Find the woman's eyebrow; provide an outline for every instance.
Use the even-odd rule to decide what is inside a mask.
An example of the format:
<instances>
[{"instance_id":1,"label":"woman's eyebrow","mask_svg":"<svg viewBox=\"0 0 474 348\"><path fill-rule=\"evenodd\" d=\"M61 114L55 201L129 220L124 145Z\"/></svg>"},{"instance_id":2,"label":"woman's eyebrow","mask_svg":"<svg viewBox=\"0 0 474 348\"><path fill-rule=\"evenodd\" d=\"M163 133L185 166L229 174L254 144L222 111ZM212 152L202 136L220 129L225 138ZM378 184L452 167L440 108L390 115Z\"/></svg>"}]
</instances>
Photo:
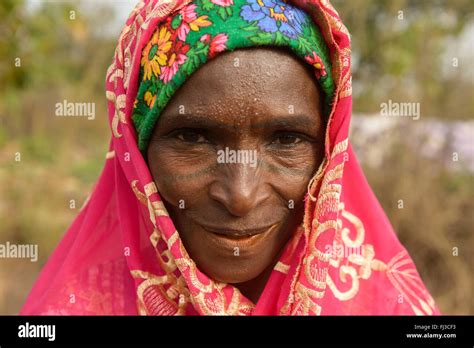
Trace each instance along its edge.
<instances>
[{"instance_id":1,"label":"woman's eyebrow","mask_svg":"<svg viewBox=\"0 0 474 348\"><path fill-rule=\"evenodd\" d=\"M305 115L294 115L290 116L278 117L267 120L262 122L258 122L252 125L253 128L273 128L286 126L290 128L295 127L301 127L306 128L313 127L318 124L312 118Z\"/></svg>"},{"instance_id":2,"label":"woman's eyebrow","mask_svg":"<svg viewBox=\"0 0 474 348\"><path fill-rule=\"evenodd\" d=\"M215 129L230 128L235 128L235 125L230 125L208 118L200 116L188 115L173 115L165 120L162 126L167 127L195 128Z\"/></svg>"},{"instance_id":3,"label":"woman's eyebrow","mask_svg":"<svg viewBox=\"0 0 474 348\"><path fill-rule=\"evenodd\" d=\"M164 122L163 126L176 126L194 128L217 129L230 129L234 130L240 128L240 126L200 116L180 115L173 115ZM291 115L293 116L278 117L259 122L252 123L250 126L251 129L262 128L270 128L285 127L292 128L296 127L305 129L316 126L317 124L314 119L305 115Z\"/></svg>"}]
</instances>

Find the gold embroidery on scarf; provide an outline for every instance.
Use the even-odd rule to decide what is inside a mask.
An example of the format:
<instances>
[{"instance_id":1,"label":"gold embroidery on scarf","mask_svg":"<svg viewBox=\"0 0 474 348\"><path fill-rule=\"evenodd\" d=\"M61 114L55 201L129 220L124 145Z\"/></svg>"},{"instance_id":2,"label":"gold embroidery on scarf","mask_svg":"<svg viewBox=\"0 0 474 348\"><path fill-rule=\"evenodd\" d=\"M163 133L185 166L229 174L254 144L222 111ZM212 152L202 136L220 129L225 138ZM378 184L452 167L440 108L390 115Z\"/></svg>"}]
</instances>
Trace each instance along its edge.
<instances>
[{"instance_id":1,"label":"gold embroidery on scarf","mask_svg":"<svg viewBox=\"0 0 474 348\"><path fill-rule=\"evenodd\" d=\"M207 315L246 315L250 314L254 306L252 303L242 301L242 296L240 292L237 288L232 288L232 298L228 308L226 305L226 297L223 291L226 284L214 281L209 278L209 284L203 284L198 278L196 264L191 260L182 243L179 244L181 253L183 257L175 260L177 266L183 275L188 270L191 284L196 290L190 290L191 295L190 300L193 305Z\"/></svg>"},{"instance_id":2,"label":"gold embroidery on scarf","mask_svg":"<svg viewBox=\"0 0 474 348\"><path fill-rule=\"evenodd\" d=\"M214 290L214 285L211 280L209 284L205 284L200 281L197 275L197 271L196 266L194 262L189 262L188 265L189 269L189 273L192 285L200 291L198 292L205 293L210 293ZM218 283L215 284L218 285Z\"/></svg>"},{"instance_id":3,"label":"gold embroidery on scarf","mask_svg":"<svg viewBox=\"0 0 474 348\"><path fill-rule=\"evenodd\" d=\"M317 260L324 262L328 262L331 256L330 254L320 250L316 247L318 238L324 233L328 233L332 231L337 229L337 222L334 220L328 220L322 223L317 223L317 221L313 219L313 224L315 227L310 237L309 244L312 251L312 255L316 256Z\"/></svg>"},{"instance_id":4,"label":"gold embroidery on scarf","mask_svg":"<svg viewBox=\"0 0 474 348\"><path fill-rule=\"evenodd\" d=\"M335 145L332 152L331 157L332 158L336 157L337 155L346 151L348 147L348 140L346 137L346 139L340 142Z\"/></svg>"},{"instance_id":5,"label":"gold embroidery on scarf","mask_svg":"<svg viewBox=\"0 0 474 348\"><path fill-rule=\"evenodd\" d=\"M115 156L115 151L113 150L108 152L107 151L105 158L108 159L113 159Z\"/></svg>"},{"instance_id":6,"label":"gold embroidery on scarf","mask_svg":"<svg viewBox=\"0 0 474 348\"><path fill-rule=\"evenodd\" d=\"M318 195L318 201L319 211L321 215L333 212L337 212L337 203L338 203L341 190L341 185L337 184L333 184L325 186L325 190ZM319 223L315 218L313 221L313 225Z\"/></svg>"},{"instance_id":7,"label":"gold embroidery on scarf","mask_svg":"<svg viewBox=\"0 0 474 348\"><path fill-rule=\"evenodd\" d=\"M349 300L355 296L359 289L359 279L357 275L357 271L353 267L347 266L341 266L339 269L339 275L342 282L346 283L347 281L346 277L347 275L352 279L351 286L348 290L344 291L340 291L335 285L330 275L328 273L326 281L329 288L333 293L335 297L342 301Z\"/></svg>"},{"instance_id":8,"label":"gold embroidery on scarf","mask_svg":"<svg viewBox=\"0 0 474 348\"><path fill-rule=\"evenodd\" d=\"M291 265L284 264L284 263L280 261L279 260L275 266L274 270L275 270L284 274L287 274L289 270L290 266Z\"/></svg>"},{"instance_id":9,"label":"gold embroidery on scarf","mask_svg":"<svg viewBox=\"0 0 474 348\"><path fill-rule=\"evenodd\" d=\"M131 185L132 189L135 194L136 197L140 202L141 203L146 206L148 204L146 195L139 190L137 186L138 180L133 180L131 183Z\"/></svg>"},{"instance_id":10,"label":"gold embroidery on scarf","mask_svg":"<svg viewBox=\"0 0 474 348\"><path fill-rule=\"evenodd\" d=\"M115 69L114 70L115 66L113 65L112 65L108 68L108 72L107 74L108 78L108 82L112 82L116 80L118 78L123 78L123 70Z\"/></svg>"},{"instance_id":11,"label":"gold embroidery on scarf","mask_svg":"<svg viewBox=\"0 0 474 348\"><path fill-rule=\"evenodd\" d=\"M154 182L150 182L144 186L144 191L147 197L150 197L152 194L157 193L157 188Z\"/></svg>"},{"instance_id":12,"label":"gold embroidery on scarf","mask_svg":"<svg viewBox=\"0 0 474 348\"><path fill-rule=\"evenodd\" d=\"M350 285L348 289L343 290L336 285L331 275L327 274L327 285L337 299L342 301L346 301L351 299L359 292L360 280L366 280L370 278L373 271L386 272L387 276L390 281L412 308L415 314L421 315L433 313L435 307L434 302L430 295L424 289L409 257L405 251L400 252L387 264L375 258L375 251L373 245L363 243L365 236L365 230L361 220L351 213L346 210L342 201L339 206L341 219L343 218L350 224L344 227L343 221L339 218L337 233L334 244L339 244L347 250L355 250L360 247L360 253L352 253L344 257L341 255L334 255L330 262L330 266L339 270L339 278L341 285L346 283ZM426 301L419 296L413 289L414 288L423 293L426 298ZM355 232L355 236L351 239L349 226L352 226ZM340 266L342 259L346 260L344 265ZM408 265L408 269L401 269L404 265Z\"/></svg>"},{"instance_id":13,"label":"gold embroidery on scarf","mask_svg":"<svg viewBox=\"0 0 474 348\"><path fill-rule=\"evenodd\" d=\"M321 311L321 307L318 305L314 299L323 298L324 292L319 291L311 289L305 286L300 283L298 283L296 287L296 292L299 296L291 312L292 315L308 315L312 314L319 315Z\"/></svg>"},{"instance_id":14,"label":"gold embroidery on scarf","mask_svg":"<svg viewBox=\"0 0 474 348\"><path fill-rule=\"evenodd\" d=\"M145 280L137 287L137 307L141 315L146 315L150 314L157 315L184 315L186 306L190 301L190 296L182 276L178 278L173 273L176 268L172 255L169 250L165 250L161 253L157 251L157 259L162 269L167 273L161 276L139 270L134 270L130 272L135 279L141 279ZM163 257L167 258L166 263Z\"/></svg>"},{"instance_id":15,"label":"gold embroidery on scarf","mask_svg":"<svg viewBox=\"0 0 474 348\"><path fill-rule=\"evenodd\" d=\"M143 20L141 16L137 16L137 22L132 23L132 32L129 33L129 37L128 41L124 50L124 57L125 57L123 65L124 67L124 75L123 77L124 87L127 91L129 85L132 69L134 65L134 61L132 61L132 56L131 49L132 41L135 37L136 42L139 42L142 32L139 28L140 26L139 22Z\"/></svg>"},{"instance_id":16,"label":"gold embroidery on scarf","mask_svg":"<svg viewBox=\"0 0 474 348\"><path fill-rule=\"evenodd\" d=\"M303 279L320 291L316 292L317 296L312 292L298 280L291 284L290 289L294 303L288 303L288 299L283 307L286 311L292 308L291 313L314 314L319 314L322 308L317 304L316 299L322 297L326 288L328 263L330 259L331 255L316 248L316 240L324 233L336 230L338 226L337 219L332 219L322 220L329 213L337 213L341 190L341 185L333 182L341 179L343 174L344 162L343 158L336 159L341 162L328 171L322 178L321 187L316 201L315 216L311 223L311 232L309 236L308 246L310 253L303 261L302 271L304 275ZM349 140L345 139L335 145L331 154L332 159L347 149Z\"/></svg>"},{"instance_id":17,"label":"gold embroidery on scarf","mask_svg":"<svg viewBox=\"0 0 474 348\"><path fill-rule=\"evenodd\" d=\"M155 201L151 203L154 210L156 216L164 216L168 217L169 215L162 201Z\"/></svg>"},{"instance_id":18,"label":"gold embroidery on scarf","mask_svg":"<svg viewBox=\"0 0 474 348\"><path fill-rule=\"evenodd\" d=\"M366 245L362 245L362 255L356 254L352 254L348 255L348 261L356 265L360 266L359 270L358 275L361 279L367 279L371 276L373 268L378 269L384 269L379 260L374 260L375 252L373 246L369 244L364 244Z\"/></svg>"},{"instance_id":19,"label":"gold embroidery on scarf","mask_svg":"<svg viewBox=\"0 0 474 348\"><path fill-rule=\"evenodd\" d=\"M307 187L307 191L308 195L314 203L317 199L313 196L311 192L313 188L315 188L320 181L326 169L328 163L326 158L325 156L315 175L313 176L309 182Z\"/></svg>"},{"instance_id":20,"label":"gold embroidery on scarf","mask_svg":"<svg viewBox=\"0 0 474 348\"><path fill-rule=\"evenodd\" d=\"M204 314L205 315L226 315L226 314L223 308L223 304L219 301L217 299L211 298L206 298L204 293L197 293L193 298L193 302Z\"/></svg>"},{"instance_id":21,"label":"gold embroidery on scarf","mask_svg":"<svg viewBox=\"0 0 474 348\"><path fill-rule=\"evenodd\" d=\"M155 229L156 228L157 228L155 212L154 210L152 201L149 199L148 198L147 205L149 214L149 218L152 223Z\"/></svg>"},{"instance_id":22,"label":"gold embroidery on scarf","mask_svg":"<svg viewBox=\"0 0 474 348\"><path fill-rule=\"evenodd\" d=\"M240 302L240 294L234 289L231 300L231 302L228 307L228 312L231 313L238 313L238 309Z\"/></svg>"},{"instance_id":23,"label":"gold embroidery on scarf","mask_svg":"<svg viewBox=\"0 0 474 348\"><path fill-rule=\"evenodd\" d=\"M327 9L328 9L333 12L337 15L339 16L339 13L337 11L328 0L321 0L321 4ZM325 12L327 12L326 10Z\"/></svg>"},{"instance_id":24,"label":"gold embroidery on scarf","mask_svg":"<svg viewBox=\"0 0 474 348\"><path fill-rule=\"evenodd\" d=\"M348 30L342 22L338 16L338 13L330 3L329 1L325 0L321 0L321 4L328 9L335 13L337 17L336 17L329 12L325 11L326 17L329 21L331 27L343 33L350 39L350 34Z\"/></svg>"},{"instance_id":25,"label":"gold embroidery on scarf","mask_svg":"<svg viewBox=\"0 0 474 348\"><path fill-rule=\"evenodd\" d=\"M352 76L351 76L348 74L347 73L343 80L344 82L344 86L341 90L339 94L340 98L341 99L352 95Z\"/></svg>"},{"instance_id":26,"label":"gold embroidery on scarf","mask_svg":"<svg viewBox=\"0 0 474 348\"><path fill-rule=\"evenodd\" d=\"M176 0L165 0L157 3L157 5L151 14L151 17L164 17L168 15L174 8L177 2Z\"/></svg>"},{"instance_id":27,"label":"gold embroidery on scarf","mask_svg":"<svg viewBox=\"0 0 474 348\"><path fill-rule=\"evenodd\" d=\"M333 253L329 265L339 270L339 280L343 283L351 284L348 290L339 290L330 274L327 275L327 284L329 288L333 293L335 297L342 301L346 301L354 297L357 293L359 289L359 278L368 279L372 273L371 264L374 256L373 247L368 245L362 246L365 234L365 231L362 222L354 215L344 209L344 202L339 203L339 215L347 220L355 230L356 234L354 240L349 237L350 232L349 228L345 227L342 220L338 219L337 224L335 240L333 247L339 245L345 250L341 253ZM343 255L347 250L352 251L362 250L362 256L356 253L348 255ZM343 258L347 258L348 264L339 266ZM359 273L357 270L355 266L359 266Z\"/></svg>"},{"instance_id":28,"label":"gold embroidery on scarf","mask_svg":"<svg viewBox=\"0 0 474 348\"><path fill-rule=\"evenodd\" d=\"M168 241L168 247L171 249L174 243L179 239L179 235L177 231L175 229L175 231L171 236Z\"/></svg>"},{"instance_id":29,"label":"gold embroidery on scarf","mask_svg":"<svg viewBox=\"0 0 474 348\"><path fill-rule=\"evenodd\" d=\"M222 290L225 285L221 284L217 288L218 296L214 298L209 297L205 294L201 292L197 294L194 298L194 304L200 308L205 315L247 315L251 313L253 306L241 302L241 293L234 287L230 303L227 307L226 298Z\"/></svg>"},{"instance_id":30,"label":"gold embroidery on scarf","mask_svg":"<svg viewBox=\"0 0 474 348\"><path fill-rule=\"evenodd\" d=\"M126 103L126 94L121 94L117 96L114 92L110 91L106 91L106 96L107 100L113 103L115 108L114 115L112 121L112 130L115 137L119 138L123 135L118 131L118 126L119 122L126 123L125 113L122 111L125 107Z\"/></svg>"},{"instance_id":31,"label":"gold embroidery on scarf","mask_svg":"<svg viewBox=\"0 0 474 348\"><path fill-rule=\"evenodd\" d=\"M174 261L173 263L173 257L170 251L168 250L163 250L161 253L157 251L157 258L159 262L159 263L166 272L171 273L175 271L177 267L175 263ZM164 260L164 257L166 257L167 261Z\"/></svg>"},{"instance_id":32,"label":"gold embroidery on scarf","mask_svg":"<svg viewBox=\"0 0 474 348\"><path fill-rule=\"evenodd\" d=\"M156 247L161 239L164 241L161 236L161 234L156 227L150 239L152 243L155 247L157 259L159 264L164 271L168 274L170 274L175 271L177 267L172 254L168 249L166 249L160 252ZM175 279L174 274L170 279ZM163 259L166 258L166 262L165 259Z\"/></svg>"},{"instance_id":33,"label":"gold embroidery on scarf","mask_svg":"<svg viewBox=\"0 0 474 348\"><path fill-rule=\"evenodd\" d=\"M435 308L435 304L433 299L429 293L425 289L420 279L417 275L416 271L406 251L404 250L393 257L387 264L387 271L386 273L390 281L401 295L405 302L406 300L416 315L433 315ZM423 299L414 291L410 287L410 286L416 289L424 295L425 299ZM402 269L404 265L409 265L409 268Z\"/></svg>"},{"instance_id":34,"label":"gold embroidery on scarf","mask_svg":"<svg viewBox=\"0 0 474 348\"><path fill-rule=\"evenodd\" d=\"M354 215L345 210L344 209L344 204L342 203L340 204L341 210L341 215L346 219L355 227L356 235L354 239L349 238L350 230L346 227L341 228L341 238L345 246L352 247L354 248L362 245L362 243L365 237L365 229L360 219Z\"/></svg>"},{"instance_id":35,"label":"gold embroidery on scarf","mask_svg":"<svg viewBox=\"0 0 474 348\"><path fill-rule=\"evenodd\" d=\"M150 236L150 240L153 247L156 248L160 239L160 234L159 230L155 227L151 235Z\"/></svg>"},{"instance_id":36,"label":"gold embroidery on scarf","mask_svg":"<svg viewBox=\"0 0 474 348\"><path fill-rule=\"evenodd\" d=\"M350 67L351 51L349 47L345 47L341 52L339 60L341 64L341 69L345 71L341 83L341 87L339 93L339 98L341 99L348 96L352 95L352 78L349 67Z\"/></svg>"},{"instance_id":37,"label":"gold embroidery on scarf","mask_svg":"<svg viewBox=\"0 0 474 348\"><path fill-rule=\"evenodd\" d=\"M344 166L344 162L342 162L327 172L323 179L322 185L325 189L326 185L330 190L331 186L330 182L337 180L341 178L342 178L343 170Z\"/></svg>"},{"instance_id":38,"label":"gold embroidery on scarf","mask_svg":"<svg viewBox=\"0 0 474 348\"><path fill-rule=\"evenodd\" d=\"M327 268L319 269L318 270L317 263L312 263L316 256L311 255L303 261L304 263L304 272L307 279L309 283L319 289L324 290L326 286L326 282Z\"/></svg>"},{"instance_id":39,"label":"gold embroidery on scarf","mask_svg":"<svg viewBox=\"0 0 474 348\"><path fill-rule=\"evenodd\" d=\"M185 315L185 308L182 301L175 301L177 297L171 298L162 285L162 281L156 278L144 280L137 288L137 294L139 314L144 315L152 314L155 315Z\"/></svg>"},{"instance_id":40,"label":"gold embroidery on scarf","mask_svg":"<svg viewBox=\"0 0 474 348\"><path fill-rule=\"evenodd\" d=\"M132 276L132 277L136 278L145 279L153 278L160 282L165 283L167 280L167 275L162 276L160 277L148 272L143 271L139 270L131 270L130 272Z\"/></svg>"}]
</instances>

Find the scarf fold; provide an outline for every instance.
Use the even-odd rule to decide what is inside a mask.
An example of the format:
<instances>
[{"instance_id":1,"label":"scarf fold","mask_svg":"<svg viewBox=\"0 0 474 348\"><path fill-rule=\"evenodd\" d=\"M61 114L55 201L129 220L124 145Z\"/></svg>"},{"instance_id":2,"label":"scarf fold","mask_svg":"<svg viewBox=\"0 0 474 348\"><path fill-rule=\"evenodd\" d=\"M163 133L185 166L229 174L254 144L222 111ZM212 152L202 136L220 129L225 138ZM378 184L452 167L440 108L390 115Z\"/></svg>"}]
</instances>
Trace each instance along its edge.
<instances>
[{"instance_id":1,"label":"scarf fold","mask_svg":"<svg viewBox=\"0 0 474 348\"><path fill-rule=\"evenodd\" d=\"M246 315L439 314L435 304L422 282L411 259L397 238L387 218L367 183L348 140L351 106L350 42L348 33L337 13L327 0L295 0L283 3L275 0L204 0L192 2L186 0L141 0L132 12L120 37L113 62L107 72L106 92L112 137L102 173L88 200L43 269L20 314L159 315ZM164 206L141 151L146 145L165 95L169 98L190 73L207 60L223 50L225 32L227 49L235 49L248 38L236 33L235 45L231 31L215 30L206 22L232 20L237 16L240 24L249 21L250 32L267 35L264 45L274 45L279 31L287 46L302 39L294 34L301 28L313 28L314 40L301 57L311 64L326 96L331 95L325 147L325 160L308 185L303 223L286 246L257 303L253 304L232 285L215 282L199 270L186 251L178 233ZM281 19L292 7L294 12L293 21L312 20L301 27ZM193 50L203 49L202 55L188 53ZM325 45L317 45L317 38L324 40Z\"/></svg>"}]
</instances>

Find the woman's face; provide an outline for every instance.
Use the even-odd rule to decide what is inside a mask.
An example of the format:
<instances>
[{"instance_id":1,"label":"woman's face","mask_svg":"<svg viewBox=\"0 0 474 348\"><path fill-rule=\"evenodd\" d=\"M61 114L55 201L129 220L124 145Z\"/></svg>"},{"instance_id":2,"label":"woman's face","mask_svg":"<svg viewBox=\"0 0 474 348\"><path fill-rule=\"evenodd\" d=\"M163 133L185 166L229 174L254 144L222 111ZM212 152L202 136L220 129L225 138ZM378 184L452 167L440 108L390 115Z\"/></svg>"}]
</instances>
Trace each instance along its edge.
<instances>
[{"instance_id":1,"label":"woman's face","mask_svg":"<svg viewBox=\"0 0 474 348\"><path fill-rule=\"evenodd\" d=\"M286 52L270 48L253 48L224 53L197 70L176 93L159 118L147 151L149 166L159 191L187 250L199 269L215 280L235 284L251 281L274 266L284 246L302 221L304 206L303 201L309 181L323 159L325 127L321 113L319 88L304 63Z\"/></svg>"}]
</instances>

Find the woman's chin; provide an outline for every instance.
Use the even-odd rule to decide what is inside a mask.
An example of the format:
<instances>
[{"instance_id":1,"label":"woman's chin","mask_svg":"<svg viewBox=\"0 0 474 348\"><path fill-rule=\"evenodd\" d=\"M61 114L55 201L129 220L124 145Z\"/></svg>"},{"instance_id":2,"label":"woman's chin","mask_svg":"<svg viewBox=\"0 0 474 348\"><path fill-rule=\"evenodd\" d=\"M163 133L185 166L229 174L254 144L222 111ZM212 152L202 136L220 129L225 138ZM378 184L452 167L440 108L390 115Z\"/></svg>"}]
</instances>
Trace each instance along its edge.
<instances>
[{"instance_id":1,"label":"woman's chin","mask_svg":"<svg viewBox=\"0 0 474 348\"><path fill-rule=\"evenodd\" d=\"M246 267L240 264L233 265L226 265L226 267L219 267L217 270L214 266L210 269L202 270L206 275L215 281L228 284L238 284L247 282L252 280L258 277L267 267L255 267L255 264L251 267ZM198 266L199 269L203 269Z\"/></svg>"}]
</instances>

